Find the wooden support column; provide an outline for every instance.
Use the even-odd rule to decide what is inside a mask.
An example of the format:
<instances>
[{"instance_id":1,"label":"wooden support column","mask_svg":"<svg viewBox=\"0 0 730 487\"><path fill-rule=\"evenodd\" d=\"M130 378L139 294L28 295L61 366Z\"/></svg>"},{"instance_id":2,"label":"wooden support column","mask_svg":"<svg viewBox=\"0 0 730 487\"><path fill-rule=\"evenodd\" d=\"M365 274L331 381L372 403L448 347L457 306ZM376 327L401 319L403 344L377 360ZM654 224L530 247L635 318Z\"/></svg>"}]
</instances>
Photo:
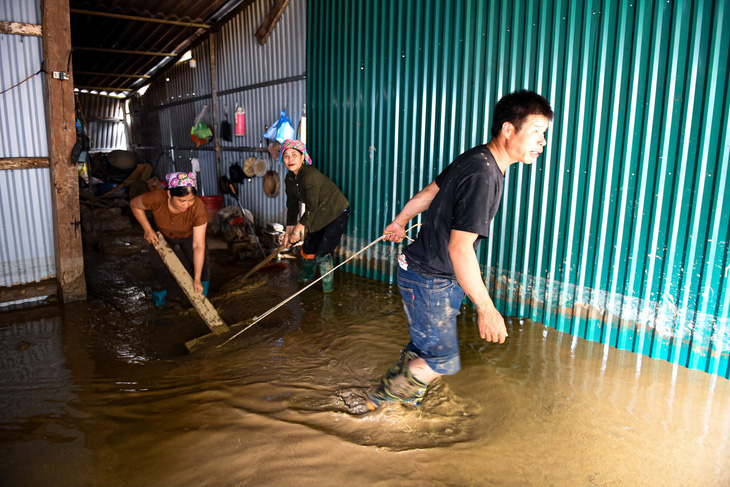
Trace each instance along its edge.
<instances>
[{"instance_id":1,"label":"wooden support column","mask_svg":"<svg viewBox=\"0 0 730 487\"><path fill-rule=\"evenodd\" d=\"M77 166L71 162L71 152L76 140L74 93L71 62L71 42L69 0L42 0L43 28L43 53L45 61L45 102L51 187L54 234L56 273L60 298L64 303L87 299L84 271ZM64 73L68 79L55 79L52 72Z\"/></svg>"},{"instance_id":2,"label":"wooden support column","mask_svg":"<svg viewBox=\"0 0 730 487\"><path fill-rule=\"evenodd\" d=\"M217 75L216 48L215 43L216 37L215 33L210 33L209 38L210 73L211 78L212 108L211 106L215 150L216 170L216 183L223 174L221 170L221 150L220 145L218 100L217 83Z\"/></svg>"}]
</instances>

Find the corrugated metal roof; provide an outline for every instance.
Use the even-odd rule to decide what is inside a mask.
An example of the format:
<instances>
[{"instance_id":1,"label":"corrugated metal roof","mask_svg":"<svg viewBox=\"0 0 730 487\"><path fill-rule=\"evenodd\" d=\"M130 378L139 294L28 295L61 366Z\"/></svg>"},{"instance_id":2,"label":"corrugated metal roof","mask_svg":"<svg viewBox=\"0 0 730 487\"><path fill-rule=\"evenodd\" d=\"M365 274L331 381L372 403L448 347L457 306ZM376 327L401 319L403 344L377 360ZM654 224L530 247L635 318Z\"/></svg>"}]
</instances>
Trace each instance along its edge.
<instances>
[{"instance_id":1,"label":"corrugated metal roof","mask_svg":"<svg viewBox=\"0 0 730 487\"><path fill-rule=\"evenodd\" d=\"M138 76L155 76L171 65L197 42L205 38L216 24L226 20L250 4L253 0L223 0L195 1L161 0L153 2L146 0L108 0L102 1L70 0L74 82L76 87L109 91L136 90L149 81ZM170 22L181 22L189 25L177 25Z\"/></svg>"}]
</instances>

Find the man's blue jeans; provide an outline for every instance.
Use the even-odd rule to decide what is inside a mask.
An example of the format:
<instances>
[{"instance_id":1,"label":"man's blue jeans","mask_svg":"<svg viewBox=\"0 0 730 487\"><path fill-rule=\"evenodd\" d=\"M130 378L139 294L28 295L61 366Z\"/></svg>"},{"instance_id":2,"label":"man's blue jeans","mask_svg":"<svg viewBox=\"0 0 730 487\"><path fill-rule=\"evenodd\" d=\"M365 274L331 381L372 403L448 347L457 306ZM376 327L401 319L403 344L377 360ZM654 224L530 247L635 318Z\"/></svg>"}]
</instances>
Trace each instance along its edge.
<instances>
[{"instance_id":1,"label":"man's blue jeans","mask_svg":"<svg viewBox=\"0 0 730 487\"><path fill-rule=\"evenodd\" d=\"M435 372L445 375L454 374L460 370L460 361L456 323L456 318L460 312L460 306L465 294L456 280L424 277L409 269L405 270L399 266L397 270L398 286L403 300L405 312L408 319L411 340L406 349L420 355Z\"/></svg>"}]
</instances>

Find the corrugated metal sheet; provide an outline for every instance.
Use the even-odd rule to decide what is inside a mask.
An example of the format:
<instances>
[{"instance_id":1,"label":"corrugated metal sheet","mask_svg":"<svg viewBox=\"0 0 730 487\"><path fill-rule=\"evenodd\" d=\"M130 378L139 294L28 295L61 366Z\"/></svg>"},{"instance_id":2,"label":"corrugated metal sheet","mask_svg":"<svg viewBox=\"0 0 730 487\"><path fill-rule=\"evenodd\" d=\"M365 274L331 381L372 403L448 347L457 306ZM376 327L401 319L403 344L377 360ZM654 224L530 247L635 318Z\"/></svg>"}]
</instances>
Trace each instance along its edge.
<instances>
[{"instance_id":1,"label":"corrugated metal sheet","mask_svg":"<svg viewBox=\"0 0 730 487\"><path fill-rule=\"evenodd\" d=\"M51 216L50 179L49 169L29 169L25 170L0 170L0 286L10 286L35 282L55 276L53 225ZM2 129L0 140L0 157L48 157L48 152L42 75L35 75L20 85L0 95L0 125ZM40 70L42 61L42 38L13 35L0 35L0 90L5 90L27 78ZM40 4L22 0L12 0L3 3L0 9L2 20L36 24L40 24Z\"/></svg>"},{"instance_id":2,"label":"corrugated metal sheet","mask_svg":"<svg viewBox=\"0 0 730 487\"><path fill-rule=\"evenodd\" d=\"M40 281L55 276L54 246L51 207L49 171L45 169L29 169L25 170L10 170L0 171L0 227L2 231L0 250L0 286L10 286Z\"/></svg>"},{"instance_id":3,"label":"corrugated metal sheet","mask_svg":"<svg viewBox=\"0 0 730 487\"><path fill-rule=\"evenodd\" d=\"M41 19L40 2L36 1L18 0L4 0L0 5L0 20L5 21L33 24L37 25L41 24Z\"/></svg>"},{"instance_id":4,"label":"corrugated metal sheet","mask_svg":"<svg viewBox=\"0 0 730 487\"><path fill-rule=\"evenodd\" d=\"M8 89L29 77L27 81L0 95L0 102L4 108L0 112L0 123L3 128L3 134L0 138L0 156L5 157L47 157L47 142L45 112L43 102L43 79L41 74L37 74L42 66L42 38L0 34L0 62L3 66L0 70L0 91Z\"/></svg>"},{"instance_id":5,"label":"corrugated metal sheet","mask_svg":"<svg viewBox=\"0 0 730 487\"><path fill-rule=\"evenodd\" d=\"M82 111L92 146L91 152L109 152L115 150L128 150L128 142L127 129L125 121L126 112L125 110L126 100L113 97L80 93L77 97Z\"/></svg>"},{"instance_id":6,"label":"corrugated metal sheet","mask_svg":"<svg viewBox=\"0 0 730 487\"><path fill-rule=\"evenodd\" d=\"M265 149L263 135L266 126L275 122L284 108L294 126L298 126L306 99L305 67L306 39L306 3L302 0L292 0L264 46L258 44L255 33L266 17L271 6L270 2L259 0L220 29L214 40L216 62L219 120L227 119L233 125L235 108L239 103L246 111L246 136L234 136L233 142L221 141L220 175L217 171L213 141L196 149L190 138L190 128L197 114L207 104L212 111L212 86L210 76L210 41L205 41L191 51L197 67L192 69L187 62L177 64L152 84L144 96L135 96L131 102L133 143L160 176L171 170L190 170L190 159L197 157L201 164L201 182L204 195L219 195L218 176L229 174L228 168L235 163L242 164L250 156L260 157L268 161L269 167L279 173L283 184L284 168L272 160ZM284 187L276 199L265 196L261 178L252 178L237 186L243 206L251 210L258 223L284 222L285 214ZM149 129L149 119L156 119L160 129L159 140L140 139L140 131ZM229 195L223 204L236 205Z\"/></svg>"},{"instance_id":7,"label":"corrugated metal sheet","mask_svg":"<svg viewBox=\"0 0 730 487\"><path fill-rule=\"evenodd\" d=\"M342 253L351 254L377 238L408 199L431 180L461 151L487 141L491 110L500 96L520 88L534 89L548 98L557 113L544 154L534 166L517 165L508 170L502 206L493 224L493 237L481 245L480 260L492 295L503 314L523 316L594 341L729 377L730 324L729 257L730 201L727 194L730 139L730 97L727 53L730 49L728 2L699 1L509 2L463 1L388 2L331 0L309 4L308 81L309 146L325 170L349 198L354 209ZM373 247L350 269L366 276L392 280L398 247L383 244Z\"/></svg>"}]
</instances>

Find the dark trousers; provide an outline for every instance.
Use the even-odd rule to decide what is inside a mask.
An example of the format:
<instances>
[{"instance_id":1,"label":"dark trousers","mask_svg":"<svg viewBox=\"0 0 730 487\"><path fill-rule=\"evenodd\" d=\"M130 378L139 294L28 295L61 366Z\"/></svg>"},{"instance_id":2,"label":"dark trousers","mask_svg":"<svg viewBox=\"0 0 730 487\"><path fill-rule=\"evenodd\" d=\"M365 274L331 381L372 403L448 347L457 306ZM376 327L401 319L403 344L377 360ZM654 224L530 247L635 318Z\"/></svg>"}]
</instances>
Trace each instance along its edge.
<instances>
[{"instance_id":1,"label":"dark trousers","mask_svg":"<svg viewBox=\"0 0 730 487\"><path fill-rule=\"evenodd\" d=\"M153 249L151 257L152 287L152 292L159 292L167 289L169 281L171 276L167 267L157 251ZM193 235L183 239L172 239L164 237L170 247L174 250L177 244L184 257L180 260L188 271L190 275L194 277L193 256ZM204 261L201 276L201 281L210 281L208 249L206 244Z\"/></svg>"},{"instance_id":2,"label":"dark trousers","mask_svg":"<svg viewBox=\"0 0 730 487\"><path fill-rule=\"evenodd\" d=\"M308 233L303 243L302 252L309 255L316 254L317 257L323 257L334 252L335 248L339 245L340 240L345 230L348 221L350 212L348 208L339 216L323 228L315 232Z\"/></svg>"}]
</instances>

